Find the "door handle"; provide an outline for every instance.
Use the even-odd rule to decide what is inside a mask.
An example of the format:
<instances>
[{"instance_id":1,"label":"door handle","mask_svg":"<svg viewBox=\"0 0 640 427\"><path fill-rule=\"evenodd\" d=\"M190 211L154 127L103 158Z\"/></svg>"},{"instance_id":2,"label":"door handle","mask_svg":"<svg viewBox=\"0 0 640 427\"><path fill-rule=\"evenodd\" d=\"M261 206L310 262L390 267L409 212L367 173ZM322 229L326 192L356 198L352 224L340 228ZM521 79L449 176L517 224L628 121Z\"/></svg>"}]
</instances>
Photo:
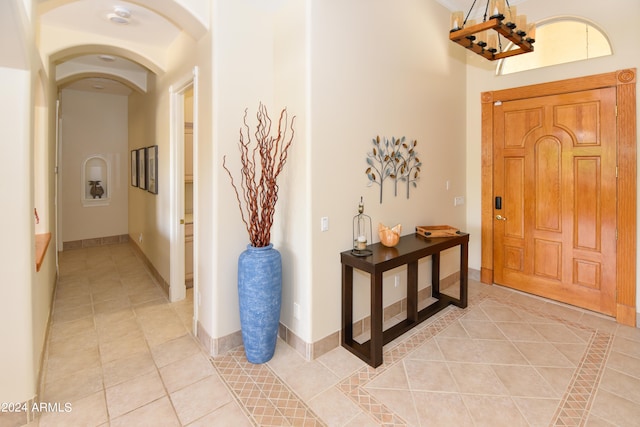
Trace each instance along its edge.
<instances>
[{"instance_id":1,"label":"door handle","mask_svg":"<svg viewBox=\"0 0 640 427\"><path fill-rule=\"evenodd\" d=\"M185 224L185 220L184 219L180 219L180 224L182 224L180 225Z\"/></svg>"},{"instance_id":2,"label":"door handle","mask_svg":"<svg viewBox=\"0 0 640 427\"><path fill-rule=\"evenodd\" d=\"M500 215L496 215L496 219L499 220L506 221L507 219L507 218Z\"/></svg>"}]
</instances>

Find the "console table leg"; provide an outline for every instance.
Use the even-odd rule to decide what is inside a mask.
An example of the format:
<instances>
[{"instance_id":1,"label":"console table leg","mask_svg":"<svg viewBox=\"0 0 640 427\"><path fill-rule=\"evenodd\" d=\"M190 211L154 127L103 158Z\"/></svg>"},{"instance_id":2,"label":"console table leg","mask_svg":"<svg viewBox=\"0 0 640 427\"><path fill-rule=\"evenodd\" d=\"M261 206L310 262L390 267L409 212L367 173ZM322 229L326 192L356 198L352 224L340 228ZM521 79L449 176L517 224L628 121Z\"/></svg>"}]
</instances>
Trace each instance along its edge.
<instances>
[{"instance_id":1,"label":"console table leg","mask_svg":"<svg viewBox=\"0 0 640 427\"><path fill-rule=\"evenodd\" d=\"M440 252L431 254L432 262L432 297L436 298L440 298Z\"/></svg>"},{"instance_id":2,"label":"console table leg","mask_svg":"<svg viewBox=\"0 0 640 427\"><path fill-rule=\"evenodd\" d=\"M379 273L371 274L371 324L370 357L371 355L370 365L376 367L383 363L383 354L382 350L383 344L383 320L382 283L383 277L382 272Z\"/></svg>"},{"instance_id":3,"label":"console table leg","mask_svg":"<svg viewBox=\"0 0 640 427\"><path fill-rule=\"evenodd\" d=\"M408 263L407 274L407 319L412 322L417 322L418 318L418 262L412 262Z\"/></svg>"},{"instance_id":4,"label":"console table leg","mask_svg":"<svg viewBox=\"0 0 640 427\"><path fill-rule=\"evenodd\" d=\"M460 308L466 308L468 304L468 243L465 242L460 245Z\"/></svg>"},{"instance_id":5,"label":"console table leg","mask_svg":"<svg viewBox=\"0 0 640 427\"><path fill-rule=\"evenodd\" d=\"M342 268L342 335L341 340L343 345L346 343L351 344L353 341L353 267L343 264Z\"/></svg>"}]
</instances>

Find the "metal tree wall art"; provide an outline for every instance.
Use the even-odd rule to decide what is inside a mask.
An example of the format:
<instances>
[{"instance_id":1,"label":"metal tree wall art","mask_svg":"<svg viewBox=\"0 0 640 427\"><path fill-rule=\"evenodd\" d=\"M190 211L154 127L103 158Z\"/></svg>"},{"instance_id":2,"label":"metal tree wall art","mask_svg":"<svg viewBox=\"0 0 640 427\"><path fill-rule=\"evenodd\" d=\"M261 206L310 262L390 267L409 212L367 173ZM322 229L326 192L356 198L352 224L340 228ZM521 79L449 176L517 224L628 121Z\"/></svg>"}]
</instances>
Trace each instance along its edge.
<instances>
[{"instance_id":1,"label":"metal tree wall art","mask_svg":"<svg viewBox=\"0 0 640 427\"><path fill-rule=\"evenodd\" d=\"M406 182L406 196L408 200L411 186L417 187L421 165L420 161L415 150L417 143L417 139L410 143L404 143L404 136L402 140L401 148L398 152L396 158L396 162L400 165L398 179L401 181Z\"/></svg>"},{"instance_id":2,"label":"metal tree wall art","mask_svg":"<svg viewBox=\"0 0 640 427\"><path fill-rule=\"evenodd\" d=\"M406 143L406 137L397 138L393 137L389 140L384 136L382 142L379 136L372 140L373 144L372 152L367 153L366 163L369 165L365 172L369 178L370 182L378 184L380 191L380 203L382 203L383 193L383 184L385 179L389 178L393 180L394 184L394 195L397 196L398 182L405 182L407 186L406 196L408 199L411 186L417 187L421 165L420 161L415 150L417 143L416 139L410 143Z\"/></svg>"}]
</instances>

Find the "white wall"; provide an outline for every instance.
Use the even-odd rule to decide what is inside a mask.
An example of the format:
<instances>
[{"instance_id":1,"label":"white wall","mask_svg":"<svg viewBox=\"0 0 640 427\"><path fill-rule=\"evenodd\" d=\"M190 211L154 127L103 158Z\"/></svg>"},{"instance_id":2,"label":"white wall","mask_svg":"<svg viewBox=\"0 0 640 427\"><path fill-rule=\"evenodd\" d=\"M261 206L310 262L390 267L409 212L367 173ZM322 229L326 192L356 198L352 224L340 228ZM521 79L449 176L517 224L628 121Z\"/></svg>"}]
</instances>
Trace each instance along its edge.
<instances>
[{"instance_id":1,"label":"white wall","mask_svg":"<svg viewBox=\"0 0 640 427\"><path fill-rule=\"evenodd\" d=\"M467 192L468 196L467 213L469 231L474 235L480 236L481 220L481 110L480 96L482 92L522 86L615 71L619 69L640 67L640 52L635 41L628 34L627 29L635 27L637 19L640 15L640 2L633 0L620 0L615 2L615 7L604 7L601 3L576 0L555 1L551 0L540 0L526 2L518 6L518 13L526 14L530 22L561 16L577 16L591 21L604 31L609 38L613 48L613 55L605 57L548 67L502 76L495 76L495 65L473 54L468 54L467 81L467 154ZM479 269L481 262L481 241L475 238L470 245L469 264L471 268ZM636 298L640 303L640 291Z\"/></svg>"},{"instance_id":2,"label":"white wall","mask_svg":"<svg viewBox=\"0 0 640 427\"><path fill-rule=\"evenodd\" d=\"M283 259L283 295L280 322L301 337L310 337L310 327L312 323L311 286L313 282L310 273L312 258L310 211L311 194L308 190L310 181L310 156L308 128L308 89L310 74L307 68L309 55L308 16L310 10L309 1L287 0L274 14L274 101L270 107L270 112L273 118L277 118L282 108L287 108L290 123L295 115L294 139L284 171L279 179L279 198L275 216L272 238L275 245L281 252ZM300 306L300 318L294 317L293 308L294 302Z\"/></svg>"},{"instance_id":3,"label":"white wall","mask_svg":"<svg viewBox=\"0 0 640 427\"><path fill-rule=\"evenodd\" d=\"M313 333L305 339L316 341L340 329L341 282L339 253L352 247L352 223L360 197L364 196L365 212L372 217L376 242L378 222L391 226L401 222L404 234L412 233L417 225L448 224L466 230L464 206L453 207L454 196L465 196L465 128L459 125L465 103L465 69L461 53L453 49L446 37L449 12L434 1L413 0L398 2L386 0L345 2L334 0L313 3L311 14L311 56L310 119L311 215L313 242L312 262L313 294ZM404 186L400 186L398 196L394 197L390 179L384 182L383 204L379 204L379 186L368 187L366 156L376 135L418 140L417 151L423 164L417 188L411 189L407 200ZM360 275L356 277L355 318L368 315L368 276ZM384 286L385 306L406 295L404 287ZM429 259L420 263L419 287L430 284ZM457 270L455 252L450 262L448 256L443 258L443 277ZM322 216L329 216L330 231L322 233L319 226ZM399 272L404 286L406 268ZM450 181L450 190L446 190L446 180Z\"/></svg>"},{"instance_id":4,"label":"white wall","mask_svg":"<svg viewBox=\"0 0 640 427\"><path fill-rule=\"evenodd\" d=\"M9 49L0 59L0 92L4 100L0 108L0 128L3 134L0 144L0 156L4 161L0 173L0 195L6 202L0 212L0 276L0 336L3 340L0 355L0 402L23 402L35 396L36 386L55 278L55 249L49 249L39 272L35 268L35 233L51 232L55 241L53 191L53 162L54 152L50 137L52 127L46 125L51 112L51 93L45 88L46 82L34 43L32 20L32 1L10 0L0 4L0 37ZM33 207L38 208L41 223L36 227ZM34 172L36 166L39 172L37 181Z\"/></svg>"},{"instance_id":5,"label":"white wall","mask_svg":"<svg viewBox=\"0 0 640 427\"><path fill-rule=\"evenodd\" d=\"M245 227L241 220L235 196L228 177L222 166L223 156L227 155L229 168L237 174L240 169L237 144L244 111L247 107L252 128L255 124L255 113L260 101L267 105L272 115L281 108L274 103L274 73L273 10L249 0L231 1L214 2L212 21L211 70L213 79L210 91L204 91L203 102L208 96L212 102L208 120L205 112L199 122L204 133L209 119L211 124L211 147L206 149L211 155L199 170L203 171L202 182L211 182L213 198L209 206L206 197L200 197L202 212L210 208L207 217L200 216L201 226L209 219L212 244L205 253L212 253L212 262L208 270L201 275L203 308L201 312L201 322L214 338L225 336L240 330L237 294L237 258L249 242ZM289 260L283 256L283 268L288 268ZM278 205L275 216L282 215ZM279 204L287 202L280 199Z\"/></svg>"},{"instance_id":6,"label":"white wall","mask_svg":"<svg viewBox=\"0 0 640 427\"><path fill-rule=\"evenodd\" d=\"M214 201L213 236L216 243L213 288L216 319L211 321L213 337L223 336L238 329L236 280L237 258L248 242L227 175L220 167L225 153L233 171L238 171L237 143L243 110L248 107L252 118L259 100L268 104L273 117L284 106L297 115L296 136L282 180L272 239L283 255L283 304L281 321L307 342L318 341L340 329L340 252L351 247L351 221L361 195L365 197L366 208L376 227L378 221L388 224L403 223L407 234L417 225L445 223L465 229L465 208L453 206L453 196L465 194L464 126L450 126L448 117L458 117L465 99L463 54L454 52L440 35L447 32L448 12L435 2L410 1L399 5L389 0L301 2L281 1L262 6L247 0L217 3L213 15L214 42L213 139ZM403 191L395 198L388 183L382 206L378 202L378 189L367 186L365 157L376 134L417 139L424 166L420 183L407 200ZM457 259L455 253L451 262L444 261L443 274L454 272ZM330 217L330 231L320 233L320 217ZM400 288L386 295L388 304L404 296ZM301 319L293 318L293 302L301 306ZM359 292L357 299L366 300L367 293ZM429 268L426 260L420 271L424 274ZM362 303L357 315L367 315ZM429 280L423 274L420 282L425 286ZM451 189L446 192L445 181L451 181Z\"/></svg>"},{"instance_id":7,"label":"white wall","mask_svg":"<svg viewBox=\"0 0 640 427\"><path fill-rule=\"evenodd\" d=\"M129 201L129 233L168 284L170 281L170 249L171 227L170 215L172 203L170 189L170 87L192 74L193 67L197 64L195 51L196 43L183 33L167 50L168 68L162 76L150 76L147 94L132 94L129 98L129 150L155 145L158 145L158 194L153 194L145 190L130 186L128 191ZM141 234L143 241L138 241Z\"/></svg>"},{"instance_id":8,"label":"white wall","mask_svg":"<svg viewBox=\"0 0 640 427\"><path fill-rule=\"evenodd\" d=\"M4 161L0 173L0 193L6 202L0 214L0 259L2 263L0 270L0 335L3 349L0 353L0 402L22 402L33 397L35 392L34 352L31 285L35 278L33 195L32 179L33 173L33 149L30 136L31 122L31 74L29 70L8 69L0 67L0 89L4 102L0 104L0 128L3 134L0 148Z\"/></svg>"},{"instance_id":9,"label":"white wall","mask_svg":"<svg viewBox=\"0 0 640 427\"><path fill-rule=\"evenodd\" d=\"M61 102L61 144L62 150L60 170L61 178L61 237L63 242L128 234L127 210L128 166L128 143L127 96L104 94L66 89L62 91ZM108 206L95 205L85 207L82 202L88 184L87 180L83 181L81 173L84 163L88 158L96 155L104 158L109 162L111 175L109 182L103 182L110 198Z\"/></svg>"}]
</instances>

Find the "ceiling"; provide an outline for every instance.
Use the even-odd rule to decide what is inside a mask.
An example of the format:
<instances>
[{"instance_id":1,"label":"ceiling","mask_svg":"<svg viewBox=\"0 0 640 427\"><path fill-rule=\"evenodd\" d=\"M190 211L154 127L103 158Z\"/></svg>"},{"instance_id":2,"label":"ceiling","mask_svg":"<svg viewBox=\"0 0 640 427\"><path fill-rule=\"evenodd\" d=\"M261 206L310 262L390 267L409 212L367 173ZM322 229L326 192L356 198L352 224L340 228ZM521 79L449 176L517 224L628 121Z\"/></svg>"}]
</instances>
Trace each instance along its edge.
<instances>
[{"instance_id":1,"label":"ceiling","mask_svg":"<svg viewBox=\"0 0 640 427\"><path fill-rule=\"evenodd\" d=\"M451 11L461 11L468 12L470 7L474 4L474 0L435 0L444 6ZM474 9L480 10L480 8L485 9L488 0L476 0ZM522 3L527 0L508 0L509 5L516 5Z\"/></svg>"},{"instance_id":2,"label":"ceiling","mask_svg":"<svg viewBox=\"0 0 640 427\"><path fill-rule=\"evenodd\" d=\"M93 37L107 38L114 45L132 45L153 50L166 48L180 34L181 29L167 18L139 4L116 0L90 0L63 2L52 0L40 0L40 12L41 34L46 34L46 27L62 29L78 33L80 38L84 34L89 34ZM100 59L99 55L109 52L92 52L92 54L75 57L65 61L64 64L67 69L75 67L84 71L79 78L64 82L62 87L71 89L125 95L130 94L132 85L123 84L121 79L109 78L109 69L121 76L129 72L138 74L146 69L140 65L125 58L117 57L110 63ZM473 0L435 0L451 11L461 10L467 12L473 3ZM126 24L115 23L110 20L110 16L118 19L118 14L128 15ZM478 0L475 9L483 9L486 4L484 0ZM521 3L526 0L509 0L510 5ZM96 74L92 76L85 71L93 68ZM474 16L482 13L474 11Z\"/></svg>"},{"instance_id":3,"label":"ceiling","mask_svg":"<svg viewBox=\"0 0 640 427\"><path fill-rule=\"evenodd\" d=\"M109 44L116 46L135 45L138 50L147 48L154 51L168 47L182 30L163 16L145 7L124 1L108 0L84 0L70 2L43 12L40 16L41 33L46 34L46 27L79 33L80 38L84 34L91 34L92 40L106 38ZM127 59L110 54L112 61L104 61L98 56L107 52L94 52L94 54L79 56L64 61L65 69L77 68L82 71L80 78L64 83L63 88L126 95L131 92L131 88L121 82L122 78L116 79L109 78L109 69L119 76L147 71L144 67ZM126 23L114 23L109 17L128 22ZM86 76L89 69L95 70L95 76Z\"/></svg>"}]
</instances>

